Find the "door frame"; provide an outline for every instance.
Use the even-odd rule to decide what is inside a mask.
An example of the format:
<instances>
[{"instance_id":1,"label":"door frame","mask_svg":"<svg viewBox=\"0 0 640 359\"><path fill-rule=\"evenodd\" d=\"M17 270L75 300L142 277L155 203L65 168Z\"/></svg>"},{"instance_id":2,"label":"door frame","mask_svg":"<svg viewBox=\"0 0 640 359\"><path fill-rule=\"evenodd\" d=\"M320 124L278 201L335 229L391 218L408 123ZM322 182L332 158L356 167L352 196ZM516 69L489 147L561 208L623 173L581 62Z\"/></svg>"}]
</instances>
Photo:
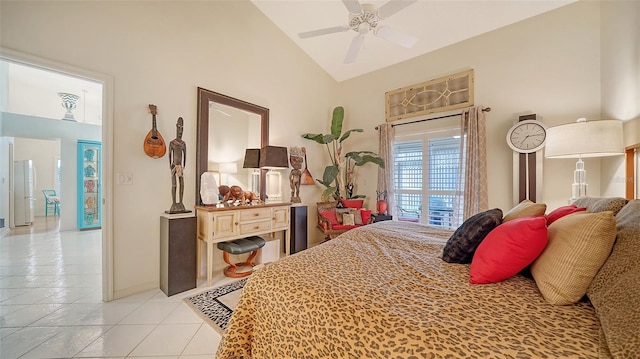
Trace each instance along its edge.
<instances>
[{"instance_id":1,"label":"door frame","mask_svg":"<svg viewBox=\"0 0 640 359\"><path fill-rule=\"evenodd\" d=\"M113 76L28 54L6 48L0 46L0 58L28 66L40 68L101 83L103 87L102 110L102 135L103 157L103 187L102 200L103 204L102 231L102 301L112 301L114 296L113 229L112 225L113 213L113 99L113 88L114 81Z\"/></svg>"}]
</instances>

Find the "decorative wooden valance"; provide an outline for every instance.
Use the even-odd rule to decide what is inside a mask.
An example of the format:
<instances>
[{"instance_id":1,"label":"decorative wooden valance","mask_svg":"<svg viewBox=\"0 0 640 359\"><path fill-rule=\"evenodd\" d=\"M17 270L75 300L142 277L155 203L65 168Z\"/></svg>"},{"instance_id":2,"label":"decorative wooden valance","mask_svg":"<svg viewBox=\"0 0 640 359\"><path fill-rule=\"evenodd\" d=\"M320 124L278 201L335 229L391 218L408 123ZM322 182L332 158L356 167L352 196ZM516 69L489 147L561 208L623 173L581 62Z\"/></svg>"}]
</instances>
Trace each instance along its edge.
<instances>
[{"instance_id":1,"label":"decorative wooden valance","mask_svg":"<svg viewBox=\"0 0 640 359\"><path fill-rule=\"evenodd\" d=\"M473 106L474 102L473 89L474 76L473 69L398 89L391 91L385 93L386 107L386 121L389 122L437 112L441 112Z\"/></svg>"}]
</instances>

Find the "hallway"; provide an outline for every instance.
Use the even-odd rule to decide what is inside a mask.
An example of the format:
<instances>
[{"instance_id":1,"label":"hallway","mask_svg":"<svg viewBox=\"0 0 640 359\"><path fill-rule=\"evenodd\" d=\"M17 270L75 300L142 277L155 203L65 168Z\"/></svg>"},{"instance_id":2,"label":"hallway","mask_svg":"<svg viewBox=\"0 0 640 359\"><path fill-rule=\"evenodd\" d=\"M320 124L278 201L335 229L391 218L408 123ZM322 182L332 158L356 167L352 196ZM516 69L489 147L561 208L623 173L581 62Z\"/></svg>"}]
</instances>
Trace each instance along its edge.
<instances>
[{"instance_id":1,"label":"hallway","mask_svg":"<svg viewBox=\"0 0 640 359\"><path fill-rule=\"evenodd\" d=\"M169 297L158 289L110 302L102 302L101 230L59 232L58 217L36 217L36 222L31 226L19 227L0 239L0 357L4 359L23 358L127 357L152 358L212 358L221 337L182 302L182 298L203 291L202 287Z\"/></svg>"}]
</instances>

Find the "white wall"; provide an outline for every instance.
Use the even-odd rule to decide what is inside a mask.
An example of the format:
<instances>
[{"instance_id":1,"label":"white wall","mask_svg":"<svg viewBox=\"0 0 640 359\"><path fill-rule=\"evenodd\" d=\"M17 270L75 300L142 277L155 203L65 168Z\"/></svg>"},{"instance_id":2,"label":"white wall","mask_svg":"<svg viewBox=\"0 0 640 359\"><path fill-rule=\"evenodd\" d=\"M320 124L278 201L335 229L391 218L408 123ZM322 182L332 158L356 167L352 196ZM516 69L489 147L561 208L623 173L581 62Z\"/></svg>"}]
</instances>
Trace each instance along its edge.
<instances>
[{"instance_id":1,"label":"white wall","mask_svg":"<svg viewBox=\"0 0 640 359\"><path fill-rule=\"evenodd\" d=\"M344 82L340 86L341 102L346 108L349 128L360 127L366 130L357 143L354 139L350 145L362 149L377 149L377 134L373 129L376 124L384 122L384 92L468 69L475 69L475 104L492 107L492 111L487 113L488 153L489 206L506 210L512 207L512 152L506 143L505 137L508 130L519 115L533 113L549 126L571 122L580 117L597 118L600 113L600 25L599 4L595 2L578 2L495 31L490 32L388 68ZM544 160L544 192L542 200L552 207L566 203L571 194L570 188L574 160ZM366 193L368 197L375 196L376 181L368 181ZM599 176L593 175L590 184L595 193L599 192ZM599 173L599 163L587 160L587 169ZM376 168L368 168L363 177L373 178Z\"/></svg>"},{"instance_id":2,"label":"white wall","mask_svg":"<svg viewBox=\"0 0 640 359\"><path fill-rule=\"evenodd\" d=\"M270 144L289 146L309 145L295 134L326 131L331 110L336 102L337 84L249 2L0 2L2 43L4 47L110 75L114 77L113 172L133 174L133 185L115 185L113 202L114 276L115 298L159 286L159 215L171 205L171 181L167 158L151 159L142 151L142 142L150 127L150 117L147 106L151 103L158 106L158 129L165 138L172 139L175 132L175 121L180 115L184 120L184 139L189 150L185 170L185 207L193 208L195 201L195 163L197 86L202 87L266 107L270 109ZM319 188L306 185L301 194L305 203L314 203L319 196ZM310 170L315 174L320 172L323 164L316 160ZM312 225L316 217L310 216L310 233L316 235ZM72 19L72 21L56 21L52 28L52 19Z\"/></svg>"}]
</instances>

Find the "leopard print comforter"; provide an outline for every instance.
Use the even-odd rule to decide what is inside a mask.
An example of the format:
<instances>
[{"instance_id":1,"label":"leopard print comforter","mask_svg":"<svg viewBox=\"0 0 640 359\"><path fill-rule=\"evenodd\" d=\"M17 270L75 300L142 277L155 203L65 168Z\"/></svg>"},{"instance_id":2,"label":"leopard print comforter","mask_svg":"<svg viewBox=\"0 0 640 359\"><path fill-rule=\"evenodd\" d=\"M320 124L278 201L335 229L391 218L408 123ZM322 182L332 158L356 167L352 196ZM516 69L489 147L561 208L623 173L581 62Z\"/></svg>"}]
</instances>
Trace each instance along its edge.
<instances>
[{"instance_id":1,"label":"leopard print comforter","mask_svg":"<svg viewBox=\"0 0 640 359\"><path fill-rule=\"evenodd\" d=\"M444 242L453 232L407 222L385 221L352 230L332 240L264 267L249 278L217 352L217 359L264 358L276 359L293 358L593 358L598 357L599 325L592 306L587 301L568 306L553 306L545 302L532 279L518 275L500 283L485 285L469 284L469 265L445 263L441 258Z\"/></svg>"}]
</instances>

